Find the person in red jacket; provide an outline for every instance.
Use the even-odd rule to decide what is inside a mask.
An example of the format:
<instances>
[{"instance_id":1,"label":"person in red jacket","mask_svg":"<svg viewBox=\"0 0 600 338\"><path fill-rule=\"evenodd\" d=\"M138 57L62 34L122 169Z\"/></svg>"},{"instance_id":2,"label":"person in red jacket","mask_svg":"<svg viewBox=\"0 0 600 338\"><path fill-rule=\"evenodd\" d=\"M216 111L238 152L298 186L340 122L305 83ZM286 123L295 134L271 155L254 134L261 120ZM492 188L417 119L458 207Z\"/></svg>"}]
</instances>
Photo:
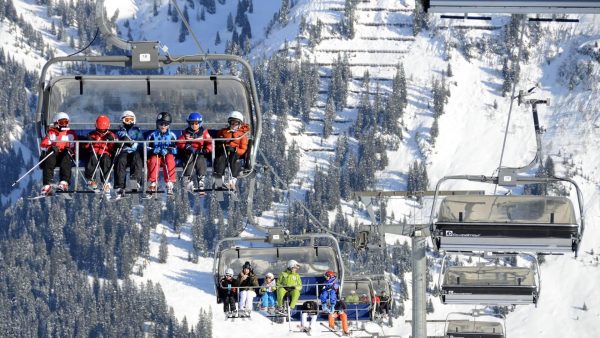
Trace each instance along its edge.
<instances>
[{"instance_id":1,"label":"person in red jacket","mask_svg":"<svg viewBox=\"0 0 600 338\"><path fill-rule=\"evenodd\" d=\"M228 118L228 127L222 129L218 131L217 138L224 139L216 144L214 170L214 176L223 176L226 168L229 164L232 176L232 179L227 183L224 182L224 188L235 189L236 184L236 180L241 170L241 164L238 160L245 155L248 147L248 139L247 134L250 129L249 125L244 122L244 117L242 113L238 111L232 111Z\"/></svg>"},{"instance_id":2,"label":"person in red jacket","mask_svg":"<svg viewBox=\"0 0 600 338\"><path fill-rule=\"evenodd\" d=\"M43 186L40 194L47 195L52 194L52 181L55 167L60 167L59 175L60 181L56 188L63 191L67 191L71 175L72 161L72 156L75 145L73 141L77 140L77 134L69 128L70 119L67 113L59 112L53 116L53 126L50 127L47 134L42 140L39 147L44 150L40 157L40 161L44 161L40 165L43 171Z\"/></svg>"},{"instance_id":3,"label":"person in red jacket","mask_svg":"<svg viewBox=\"0 0 600 338\"><path fill-rule=\"evenodd\" d=\"M115 143L107 142L94 142L90 143L86 143L85 148L90 149L90 155L86 166L84 175L88 182L88 188L95 190L97 189L97 184L95 178L96 173L99 171L102 184L105 191L110 191L111 188L108 175L112 165L112 161L113 151L115 147ZM115 134L109 130L110 126L110 121L107 115L101 115L97 117L95 125L96 129L88 134L88 139L92 141L112 141L116 140Z\"/></svg>"},{"instance_id":4,"label":"person in red jacket","mask_svg":"<svg viewBox=\"0 0 600 338\"><path fill-rule=\"evenodd\" d=\"M206 156L212 151L212 143L208 130L203 127L203 116L198 112L191 112L187 118L188 126L177 139L188 141L177 143L177 147L180 149L179 154L184 163L183 182L184 188L189 191L194 190L194 182L192 177L192 173L195 168L198 181L198 189L203 190L205 187L204 180L207 170ZM201 194L205 193L201 190Z\"/></svg>"}]
</instances>

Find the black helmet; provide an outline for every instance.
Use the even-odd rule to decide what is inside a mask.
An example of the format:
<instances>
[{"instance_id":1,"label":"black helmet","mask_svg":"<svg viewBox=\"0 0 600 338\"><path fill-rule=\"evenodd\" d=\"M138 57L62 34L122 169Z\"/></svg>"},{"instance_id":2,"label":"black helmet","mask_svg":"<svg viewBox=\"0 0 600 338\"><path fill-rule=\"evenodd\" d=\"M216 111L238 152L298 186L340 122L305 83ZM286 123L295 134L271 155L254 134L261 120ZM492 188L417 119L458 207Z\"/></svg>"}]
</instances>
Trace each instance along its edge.
<instances>
[{"instance_id":1,"label":"black helmet","mask_svg":"<svg viewBox=\"0 0 600 338\"><path fill-rule=\"evenodd\" d=\"M246 269L247 268L251 270L252 270L252 269L251 265L249 261L246 261L243 266L242 269Z\"/></svg>"},{"instance_id":2,"label":"black helmet","mask_svg":"<svg viewBox=\"0 0 600 338\"><path fill-rule=\"evenodd\" d=\"M166 112L162 112L158 114L156 120L157 128L159 124L164 123L171 124L171 120L172 121L170 113Z\"/></svg>"}]
</instances>

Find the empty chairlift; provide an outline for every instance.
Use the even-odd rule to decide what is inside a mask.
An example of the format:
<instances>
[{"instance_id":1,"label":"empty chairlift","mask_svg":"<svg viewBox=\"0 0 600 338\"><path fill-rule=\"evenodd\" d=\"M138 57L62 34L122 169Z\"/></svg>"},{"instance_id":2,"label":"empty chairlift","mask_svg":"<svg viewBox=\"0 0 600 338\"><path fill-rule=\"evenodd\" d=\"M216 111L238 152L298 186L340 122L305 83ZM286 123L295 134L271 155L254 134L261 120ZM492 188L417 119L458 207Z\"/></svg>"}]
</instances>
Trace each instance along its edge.
<instances>
[{"instance_id":1,"label":"empty chairlift","mask_svg":"<svg viewBox=\"0 0 600 338\"><path fill-rule=\"evenodd\" d=\"M567 197L516 195L497 195L489 196L467 195L463 196L448 196L441 203L437 217L432 225L432 233L434 245L439 249L450 251L479 251L557 253L576 252L580 241L582 226L577 220L571 200Z\"/></svg>"},{"instance_id":2,"label":"empty chairlift","mask_svg":"<svg viewBox=\"0 0 600 338\"><path fill-rule=\"evenodd\" d=\"M484 262L478 262L473 266L451 266L449 256L444 257L439 280L440 297L442 302L446 304L471 304L494 305L513 305L536 304L540 294L541 282L538 262L534 255L512 255L511 263L505 264L504 256L494 255L483 258Z\"/></svg>"},{"instance_id":3,"label":"empty chairlift","mask_svg":"<svg viewBox=\"0 0 600 338\"><path fill-rule=\"evenodd\" d=\"M468 319L454 319L450 320L449 318L457 314L466 315L471 315L466 313L450 313L447 317L445 327L445 338L505 338L505 328L504 319L495 316L477 313L477 311L473 311L472 317ZM486 317L486 320L479 320L479 317Z\"/></svg>"}]
</instances>

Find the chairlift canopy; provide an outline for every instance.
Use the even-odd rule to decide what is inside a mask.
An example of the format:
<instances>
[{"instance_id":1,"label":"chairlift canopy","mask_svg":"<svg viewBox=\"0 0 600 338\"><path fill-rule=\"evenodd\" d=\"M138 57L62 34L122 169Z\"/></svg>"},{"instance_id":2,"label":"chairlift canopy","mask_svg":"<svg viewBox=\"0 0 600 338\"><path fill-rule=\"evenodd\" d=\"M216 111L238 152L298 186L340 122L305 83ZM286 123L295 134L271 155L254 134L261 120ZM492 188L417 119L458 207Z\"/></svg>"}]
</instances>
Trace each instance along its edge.
<instances>
[{"instance_id":1,"label":"chairlift canopy","mask_svg":"<svg viewBox=\"0 0 600 338\"><path fill-rule=\"evenodd\" d=\"M485 1L471 0L422 0L425 11L433 13L501 13L524 14L540 14L544 13L561 14L591 14L600 13L600 2L593 0L531 0L527 1L513 0L509 1L505 0L489 0Z\"/></svg>"},{"instance_id":2,"label":"chairlift canopy","mask_svg":"<svg viewBox=\"0 0 600 338\"><path fill-rule=\"evenodd\" d=\"M505 337L503 324L499 322L483 321L457 320L452 320L447 323L446 338L501 338Z\"/></svg>"}]
</instances>

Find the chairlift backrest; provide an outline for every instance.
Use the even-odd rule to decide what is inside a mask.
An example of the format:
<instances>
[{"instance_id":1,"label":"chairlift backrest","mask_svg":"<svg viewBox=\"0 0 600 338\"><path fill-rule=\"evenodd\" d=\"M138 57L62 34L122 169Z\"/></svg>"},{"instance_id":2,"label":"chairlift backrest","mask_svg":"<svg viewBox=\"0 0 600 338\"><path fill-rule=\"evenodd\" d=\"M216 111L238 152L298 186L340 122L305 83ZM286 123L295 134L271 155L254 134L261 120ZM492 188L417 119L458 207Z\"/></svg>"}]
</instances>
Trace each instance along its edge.
<instances>
[{"instance_id":1,"label":"chairlift backrest","mask_svg":"<svg viewBox=\"0 0 600 338\"><path fill-rule=\"evenodd\" d=\"M535 287L536 283L534 272L531 268L521 267L504 267L492 266L480 267L454 266L448 268L444 275L443 285L447 286L530 286Z\"/></svg>"},{"instance_id":2,"label":"chairlift backrest","mask_svg":"<svg viewBox=\"0 0 600 338\"><path fill-rule=\"evenodd\" d=\"M331 270L339 274L338 263L337 256L333 248L325 246L316 246L312 247L280 247L258 248L232 248L223 250L219 259L218 274L222 276L227 268L231 268L237 272L241 271L243 265L247 260L251 263L255 273L259 276L263 276L270 271L276 276L287 268L287 262L292 259L298 261L301 267L299 273L301 276L322 276L326 271Z\"/></svg>"},{"instance_id":3,"label":"chairlift backrest","mask_svg":"<svg viewBox=\"0 0 600 338\"><path fill-rule=\"evenodd\" d=\"M541 196L507 195L482 196L478 195L465 195L461 196L448 196L442 202L439 209L438 222L492 223L539 224L577 224L572 202L567 197Z\"/></svg>"},{"instance_id":4,"label":"chairlift backrest","mask_svg":"<svg viewBox=\"0 0 600 338\"><path fill-rule=\"evenodd\" d=\"M447 322L446 337L504 337L504 331L503 324L499 322L483 321L457 320L452 320Z\"/></svg>"}]
</instances>

